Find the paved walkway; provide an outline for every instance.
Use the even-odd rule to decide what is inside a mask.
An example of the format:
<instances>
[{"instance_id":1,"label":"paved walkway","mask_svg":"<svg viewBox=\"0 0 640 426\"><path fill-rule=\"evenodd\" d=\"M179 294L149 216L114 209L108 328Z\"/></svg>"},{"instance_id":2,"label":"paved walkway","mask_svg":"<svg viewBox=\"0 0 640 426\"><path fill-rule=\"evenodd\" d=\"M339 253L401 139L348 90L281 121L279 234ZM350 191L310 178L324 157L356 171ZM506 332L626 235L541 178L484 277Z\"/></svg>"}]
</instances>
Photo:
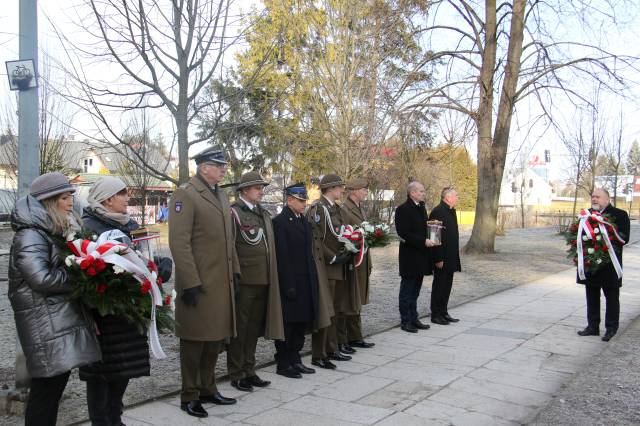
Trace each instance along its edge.
<instances>
[{"instance_id":1,"label":"paved walkway","mask_svg":"<svg viewBox=\"0 0 640 426\"><path fill-rule=\"evenodd\" d=\"M459 323L446 326L435 326L414 336L396 328L369 338L377 344L373 349L360 349L352 361L339 363L337 371L320 370L301 379L287 379L275 374L275 366L263 368L258 375L272 382L271 386L248 394L237 391L224 381L219 387L223 395L240 398L236 405L223 407L205 404L210 416L202 421L186 415L179 408L179 398L175 396L127 409L125 423L129 426L173 426L199 424L216 425L238 424L263 425L352 425L361 424L392 425L487 425L520 424L530 422L572 376L586 365L608 345L595 337L578 337L575 332L585 325L584 287L574 284L575 270L569 270L452 309L451 314L462 319ZM621 332L640 311L640 247L630 247L625 250L625 285L622 289Z\"/></svg>"}]
</instances>

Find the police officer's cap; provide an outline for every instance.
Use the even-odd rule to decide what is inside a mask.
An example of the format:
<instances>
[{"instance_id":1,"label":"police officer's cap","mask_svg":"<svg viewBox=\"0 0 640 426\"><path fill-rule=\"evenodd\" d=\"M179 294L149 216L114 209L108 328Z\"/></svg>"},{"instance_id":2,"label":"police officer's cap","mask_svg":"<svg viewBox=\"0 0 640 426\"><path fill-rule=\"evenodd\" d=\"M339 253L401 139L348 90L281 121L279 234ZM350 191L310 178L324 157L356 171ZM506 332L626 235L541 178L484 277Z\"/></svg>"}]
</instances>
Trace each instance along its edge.
<instances>
[{"instance_id":1,"label":"police officer's cap","mask_svg":"<svg viewBox=\"0 0 640 426\"><path fill-rule=\"evenodd\" d=\"M328 174L321 177L319 183L320 189L325 189L337 186L344 186L345 184L341 177L336 174Z\"/></svg>"},{"instance_id":2,"label":"police officer's cap","mask_svg":"<svg viewBox=\"0 0 640 426\"><path fill-rule=\"evenodd\" d=\"M291 196L300 200L304 201L308 201L308 195L307 190L304 183L296 183L285 188L285 193L287 196Z\"/></svg>"},{"instance_id":3,"label":"police officer's cap","mask_svg":"<svg viewBox=\"0 0 640 426\"><path fill-rule=\"evenodd\" d=\"M366 179L362 178L355 178L346 182L346 189L351 190L356 190L366 188L368 187L368 183Z\"/></svg>"},{"instance_id":4,"label":"police officer's cap","mask_svg":"<svg viewBox=\"0 0 640 426\"><path fill-rule=\"evenodd\" d=\"M197 165L204 164L223 165L227 164L223 151L218 147L213 146L205 149L192 157L195 161Z\"/></svg>"},{"instance_id":5,"label":"police officer's cap","mask_svg":"<svg viewBox=\"0 0 640 426\"><path fill-rule=\"evenodd\" d=\"M252 171L243 174L237 187L238 190L249 187L256 186L265 186L269 185L269 182L265 181L258 172Z\"/></svg>"}]
</instances>

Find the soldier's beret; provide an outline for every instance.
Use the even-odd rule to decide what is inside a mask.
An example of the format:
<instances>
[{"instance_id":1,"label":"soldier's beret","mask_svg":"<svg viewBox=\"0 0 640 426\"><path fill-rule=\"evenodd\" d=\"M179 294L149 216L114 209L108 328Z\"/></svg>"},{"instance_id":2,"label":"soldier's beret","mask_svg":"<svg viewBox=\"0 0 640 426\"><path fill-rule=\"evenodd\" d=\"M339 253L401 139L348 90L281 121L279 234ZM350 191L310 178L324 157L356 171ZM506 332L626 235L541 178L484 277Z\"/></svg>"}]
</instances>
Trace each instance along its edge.
<instances>
[{"instance_id":1,"label":"soldier's beret","mask_svg":"<svg viewBox=\"0 0 640 426\"><path fill-rule=\"evenodd\" d=\"M285 188L285 193L287 196L291 196L303 201L308 200L308 195L306 187L303 183L296 183Z\"/></svg>"},{"instance_id":2,"label":"soldier's beret","mask_svg":"<svg viewBox=\"0 0 640 426\"><path fill-rule=\"evenodd\" d=\"M320 189L324 189L333 187L338 186L344 186L345 184L341 177L336 174L329 174L325 175L320 178L319 185Z\"/></svg>"},{"instance_id":3,"label":"soldier's beret","mask_svg":"<svg viewBox=\"0 0 640 426\"><path fill-rule=\"evenodd\" d=\"M202 164L207 164L222 165L227 164L223 151L218 147L213 146L205 149L192 157L195 161L197 165Z\"/></svg>"},{"instance_id":4,"label":"soldier's beret","mask_svg":"<svg viewBox=\"0 0 640 426\"><path fill-rule=\"evenodd\" d=\"M266 186L270 184L264 180L259 173L255 171L251 171L243 174L237 187L238 190L249 187L259 185Z\"/></svg>"},{"instance_id":5,"label":"soldier's beret","mask_svg":"<svg viewBox=\"0 0 640 426\"><path fill-rule=\"evenodd\" d=\"M368 187L368 183L366 179L362 178L355 178L346 182L346 189L351 190L356 190Z\"/></svg>"}]
</instances>

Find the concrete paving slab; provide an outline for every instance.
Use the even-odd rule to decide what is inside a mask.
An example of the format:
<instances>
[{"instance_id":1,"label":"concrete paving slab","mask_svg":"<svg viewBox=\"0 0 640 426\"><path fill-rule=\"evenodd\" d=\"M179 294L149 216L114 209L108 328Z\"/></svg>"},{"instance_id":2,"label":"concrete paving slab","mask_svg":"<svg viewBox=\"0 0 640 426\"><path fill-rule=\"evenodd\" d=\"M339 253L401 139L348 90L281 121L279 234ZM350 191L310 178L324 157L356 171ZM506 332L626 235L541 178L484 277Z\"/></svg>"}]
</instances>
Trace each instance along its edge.
<instances>
[{"instance_id":1,"label":"concrete paving slab","mask_svg":"<svg viewBox=\"0 0 640 426\"><path fill-rule=\"evenodd\" d=\"M479 367L496 358L496 352L477 349L470 351L467 350L463 351L456 347L437 345L433 345L428 348L408 355L402 360L405 362L410 362L415 359L420 360L428 360L435 363L448 364L459 366L472 366Z\"/></svg>"},{"instance_id":2,"label":"concrete paving slab","mask_svg":"<svg viewBox=\"0 0 640 426\"><path fill-rule=\"evenodd\" d=\"M425 419L421 417L415 416L402 412L396 412L396 413L375 424L377 426L425 426ZM448 426L452 423L448 420L439 420L429 419L428 424L435 426Z\"/></svg>"},{"instance_id":3,"label":"concrete paving slab","mask_svg":"<svg viewBox=\"0 0 640 426\"><path fill-rule=\"evenodd\" d=\"M419 382L410 382L398 381L388 386L358 400L358 404L367 405L390 409L397 411L402 411L409 407L413 406L417 402L425 399L430 395L441 389L440 387L425 385Z\"/></svg>"},{"instance_id":4,"label":"concrete paving slab","mask_svg":"<svg viewBox=\"0 0 640 426\"><path fill-rule=\"evenodd\" d=\"M266 426L298 426L302 425L307 426L334 426L337 424L335 419L297 411L292 411L280 408L276 408L265 412L259 415L244 420L244 423L253 425ZM359 423L340 421L339 425L350 426L360 425Z\"/></svg>"},{"instance_id":5,"label":"concrete paving slab","mask_svg":"<svg viewBox=\"0 0 640 426\"><path fill-rule=\"evenodd\" d=\"M336 420L340 422L344 421L349 422L365 424L372 424L392 414L392 410L376 407L366 406L358 404L313 396L309 395L283 405L281 408L289 410L302 412Z\"/></svg>"},{"instance_id":6,"label":"concrete paving slab","mask_svg":"<svg viewBox=\"0 0 640 426\"><path fill-rule=\"evenodd\" d=\"M444 386L461 377L474 367L467 367L466 369L462 366L454 368L448 368L449 366L443 364L437 365L429 365L426 362L421 365L411 364L399 361L368 371L367 375L410 382L417 381L429 386Z\"/></svg>"},{"instance_id":7,"label":"concrete paving slab","mask_svg":"<svg viewBox=\"0 0 640 426\"><path fill-rule=\"evenodd\" d=\"M436 422L445 421L452 425L510 425L515 424L510 421L490 415L485 414L479 411L471 410L447 403L447 401L438 401L431 398L421 402L406 410L405 412L414 416L423 418L426 424L431 424L431 422ZM478 404L478 406L495 407L491 402L484 401L486 405ZM468 404L471 408L475 406L474 404ZM469 396L474 398L474 395Z\"/></svg>"},{"instance_id":8,"label":"concrete paving slab","mask_svg":"<svg viewBox=\"0 0 640 426\"><path fill-rule=\"evenodd\" d=\"M504 384L495 383L487 380L472 378L467 376L456 381L449 386L447 391L461 391L469 393L481 395L501 401L530 407L538 407L543 406L550 398L550 394L521 388Z\"/></svg>"},{"instance_id":9,"label":"concrete paving slab","mask_svg":"<svg viewBox=\"0 0 640 426\"><path fill-rule=\"evenodd\" d=\"M549 372L541 371L535 376L528 376L520 374L516 371L511 371L507 372L486 368L482 368L470 372L467 377L489 381L495 383L508 385L530 390L552 394L559 390L561 386L568 379L567 375L556 374Z\"/></svg>"},{"instance_id":10,"label":"concrete paving slab","mask_svg":"<svg viewBox=\"0 0 640 426\"><path fill-rule=\"evenodd\" d=\"M393 380L365 375L356 375L315 390L313 394L318 396L350 402L358 400L378 390L386 387L393 382Z\"/></svg>"}]
</instances>

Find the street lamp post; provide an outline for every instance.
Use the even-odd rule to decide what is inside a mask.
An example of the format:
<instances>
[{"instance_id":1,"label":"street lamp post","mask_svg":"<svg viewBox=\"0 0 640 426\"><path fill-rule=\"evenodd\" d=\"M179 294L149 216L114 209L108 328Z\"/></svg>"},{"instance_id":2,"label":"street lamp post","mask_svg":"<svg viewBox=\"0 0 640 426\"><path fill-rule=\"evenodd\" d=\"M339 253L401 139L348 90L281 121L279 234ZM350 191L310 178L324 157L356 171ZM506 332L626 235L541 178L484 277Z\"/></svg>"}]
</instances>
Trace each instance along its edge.
<instances>
[{"instance_id":1,"label":"street lamp post","mask_svg":"<svg viewBox=\"0 0 640 426\"><path fill-rule=\"evenodd\" d=\"M34 72L33 78L34 83L24 89L20 87L18 111L19 121L18 144L18 197L27 195L30 183L39 175L39 123L37 75L38 49L37 0L20 0L19 7L19 56L21 60L32 59ZM23 352L16 337L16 389L25 389L28 385L29 379Z\"/></svg>"}]
</instances>

